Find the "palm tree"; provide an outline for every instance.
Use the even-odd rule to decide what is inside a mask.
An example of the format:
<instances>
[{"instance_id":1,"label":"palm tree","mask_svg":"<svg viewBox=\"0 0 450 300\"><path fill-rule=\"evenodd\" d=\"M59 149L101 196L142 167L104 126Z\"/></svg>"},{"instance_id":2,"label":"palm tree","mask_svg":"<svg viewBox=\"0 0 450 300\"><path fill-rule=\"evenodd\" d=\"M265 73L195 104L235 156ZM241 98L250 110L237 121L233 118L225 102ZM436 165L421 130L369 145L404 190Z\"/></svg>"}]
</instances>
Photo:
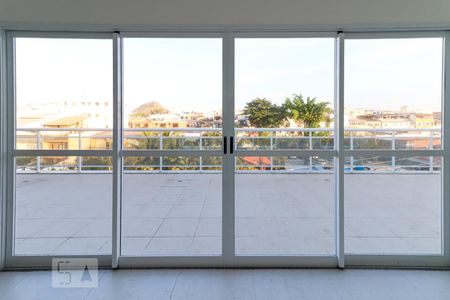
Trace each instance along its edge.
<instances>
[{"instance_id":1,"label":"palm tree","mask_svg":"<svg viewBox=\"0 0 450 300\"><path fill-rule=\"evenodd\" d=\"M147 132L145 131L141 133L145 138L140 139L134 144L132 146L133 149L138 150L158 149L159 147L159 141L158 134L153 132Z\"/></svg>"},{"instance_id":2,"label":"palm tree","mask_svg":"<svg viewBox=\"0 0 450 300\"><path fill-rule=\"evenodd\" d=\"M294 94L292 98L288 98L285 100L284 107L290 117L297 121L302 121L305 128L314 128L319 127L321 121L326 121L327 115L332 110L328 107L329 103L327 102L317 102L316 98L312 98L308 97L304 100L302 94Z\"/></svg>"}]
</instances>

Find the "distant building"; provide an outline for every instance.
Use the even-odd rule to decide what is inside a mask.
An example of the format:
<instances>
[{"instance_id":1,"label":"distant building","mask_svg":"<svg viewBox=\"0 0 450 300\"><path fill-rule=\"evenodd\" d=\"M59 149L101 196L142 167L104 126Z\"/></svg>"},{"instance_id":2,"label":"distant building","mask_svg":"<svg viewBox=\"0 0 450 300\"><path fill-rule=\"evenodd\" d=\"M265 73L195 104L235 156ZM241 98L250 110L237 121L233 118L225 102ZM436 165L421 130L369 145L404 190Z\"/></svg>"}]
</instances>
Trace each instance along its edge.
<instances>
[{"instance_id":1,"label":"distant building","mask_svg":"<svg viewBox=\"0 0 450 300\"><path fill-rule=\"evenodd\" d=\"M104 141L99 141L102 139L90 138L96 135L99 131L86 131L81 129L92 128L112 128L112 107L108 101L69 101L50 103L27 105L21 109L21 114L18 118L17 123L18 128L24 128L17 135L17 149L37 149L54 150L77 149L105 149L104 146L98 146L94 144L100 143L107 144L106 140L113 134L110 131L106 133ZM45 113L35 114L34 111L45 111ZM64 129L61 131L56 129ZM39 146L37 143L39 139Z\"/></svg>"},{"instance_id":2,"label":"distant building","mask_svg":"<svg viewBox=\"0 0 450 300\"><path fill-rule=\"evenodd\" d=\"M411 120L407 118L381 118L379 120L381 124L381 128L393 128L397 129L406 128L413 128L413 122L411 122Z\"/></svg>"},{"instance_id":3,"label":"distant building","mask_svg":"<svg viewBox=\"0 0 450 300\"><path fill-rule=\"evenodd\" d=\"M436 119L433 114L414 114L416 115L411 115L411 119L414 123L414 128L429 128L438 127L442 124L440 119Z\"/></svg>"},{"instance_id":4,"label":"distant building","mask_svg":"<svg viewBox=\"0 0 450 300\"><path fill-rule=\"evenodd\" d=\"M58 103L57 107L58 111L58 115L67 115L68 113L72 114L69 116L78 115L85 115L89 118L85 122L86 127L91 128L112 128L112 116L113 114L112 109L113 109L111 101L91 100L79 100L75 101L66 101L61 104Z\"/></svg>"},{"instance_id":5,"label":"distant building","mask_svg":"<svg viewBox=\"0 0 450 300\"><path fill-rule=\"evenodd\" d=\"M179 115L175 114L157 114L159 115L139 116L129 116L128 125L129 128L186 128L188 124L188 120L182 119Z\"/></svg>"},{"instance_id":6,"label":"distant building","mask_svg":"<svg viewBox=\"0 0 450 300\"><path fill-rule=\"evenodd\" d=\"M430 114L426 114L411 112L407 111L407 107L403 107L403 110L395 112L396 111L380 111L376 113L357 115L357 111L352 111L352 115L346 115L347 121L346 127L353 128L394 128L398 129L405 128L435 128L441 126L441 120L437 118L441 115L437 113Z\"/></svg>"},{"instance_id":7,"label":"distant building","mask_svg":"<svg viewBox=\"0 0 450 300\"><path fill-rule=\"evenodd\" d=\"M348 126L346 127L353 128L382 128L382 124L380 120L372 118L368 118L360 117L359 118L355 118L351 119L348 121Z\"/></svg>"},{"instance_id":8,"label":"distant building","mask_svg":"<svg viewBox=\"0 0 450 300\"><path fill-rule=\"evenodd\" d=\"M75 116L65 117L44 123L43 126L45 128L86 128L89 117L88 115L79 115Z\"/></svg>"}]
</instances>

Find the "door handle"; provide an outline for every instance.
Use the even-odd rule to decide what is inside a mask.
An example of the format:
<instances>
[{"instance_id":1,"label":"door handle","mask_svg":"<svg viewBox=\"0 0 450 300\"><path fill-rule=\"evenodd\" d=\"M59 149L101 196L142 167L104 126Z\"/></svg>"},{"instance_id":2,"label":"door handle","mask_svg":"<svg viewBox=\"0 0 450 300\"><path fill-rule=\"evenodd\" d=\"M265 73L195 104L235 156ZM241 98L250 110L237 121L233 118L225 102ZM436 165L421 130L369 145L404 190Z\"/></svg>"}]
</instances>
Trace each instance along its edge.
<instances>
[{"instance_id":1,"label":"door handle","mask_svg":"<svg viewBox=\"0 0 450 300\"><path fill-rule=\"evenodd\" d=\"M225 135L223 138L223 146L224 154L227 154L227 138Z\"/></svg>"},{"instance_id":2,"label":"door handle","mask_svg":"<svg viewBox=\"0 0 450 300\"><path fill-rule=\"evenodd\" d=\"M230 136L230 154L233 154L234 150L234 137L232 136Z\"/></svg>"}]
</instances>

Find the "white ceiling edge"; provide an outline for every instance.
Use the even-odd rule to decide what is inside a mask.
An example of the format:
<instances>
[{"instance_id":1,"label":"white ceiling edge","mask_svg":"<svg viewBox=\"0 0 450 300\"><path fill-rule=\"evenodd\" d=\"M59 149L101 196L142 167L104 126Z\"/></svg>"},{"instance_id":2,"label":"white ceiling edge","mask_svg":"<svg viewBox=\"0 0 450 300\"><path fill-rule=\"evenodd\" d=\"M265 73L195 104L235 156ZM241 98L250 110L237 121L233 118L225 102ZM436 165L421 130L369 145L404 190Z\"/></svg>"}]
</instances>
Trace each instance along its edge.
<instances>
[{"instance_id":1,"label":"white ceiling edge","mask_svg":"<svg viewBox=\"0 0 450 300\"><path fill-rule=\"evenodd\" d=\"M319 32L366 32L389 31L435 31L450 30L450 22L436 23L407 24L403 23L367 24L355 24L315 25L265 25L261 25L257 24L253 25L200 25L143 25L91 24L69 23L45 23L23 22L4 22L0 21L0 27L6 30L39 31L59 31L82 32L118 32L122 31L137 32L145 32L147 31L160 32L240 32L244 31L253 32L274 32L278 31Z\"/></svg>"}]
</instances>

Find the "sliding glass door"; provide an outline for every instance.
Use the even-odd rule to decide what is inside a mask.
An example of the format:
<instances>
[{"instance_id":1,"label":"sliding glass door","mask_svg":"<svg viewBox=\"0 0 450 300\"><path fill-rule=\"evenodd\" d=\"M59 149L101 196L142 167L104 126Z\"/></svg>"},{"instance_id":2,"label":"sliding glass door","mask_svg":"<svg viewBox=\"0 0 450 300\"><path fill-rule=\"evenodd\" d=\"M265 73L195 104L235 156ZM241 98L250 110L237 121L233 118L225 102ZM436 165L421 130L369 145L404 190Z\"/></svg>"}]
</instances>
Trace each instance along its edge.
<instances>
[{"instance_id":1,"label":"sliding glass door","mask_svg":"<svg viewBox=\"0 0 450 300\"><path fill-rule=\"evenodd\" d=\"M368 266L447 266L449 262L449 160L450 96L450 41L447 33L375 33L225 32L143 33L129 32L100 34L9 32L7 42L8 79L7 134L8 163L6 263L8 267L49 267L53 257L97 257L101 266L126 267L233 267Z\"/></svg>"},{"instance_id":2,"label":"sliding glass door","mask_svg":"<svg viewBox=\"0 0 450 300\"><path fill-rule=\"evenodd\" d=\"M385 34L376 36L347 35L345 42L345 106L346 124L344 141L347 154L345 159L345 251L359 262L365 260L369 263L377 257L388 256L415 256L416 263L428 255L438 260L445 252L444 247L447 231L444 227L445 212L448 205L444 192L445 152L443 145L444 104L443 97L443 46L444 40L442 36L415 36L406 34L402 36Z\"/></svg>"},{"instance_id":3,"label":"sliding glass door","mask_svg":"<svg viewBox=\"0 0 450 300\"><path fill-rule=\"evenodd\" d=\"M333 114L334 100L334 37L320 38L238 38L235 42L235 85L235 136L236 140L235 177L235 224L236 255L241 256L320 256L335 255L334 186L334 118Z\"/></svg>"},{"instance_id":4,"label":"sliding glass door","mask_svg":"<svg viewBox=\"0 0 450 300\"><path fill-rule=\"evenodd\" d=\"M220 256L222 252L222 159L223 152L222 111L222 40L218 38L123 38L124 75L123 140L123 191L121 251L122 256Z\"/></svg>"},{"instance_id":5,"label":"sliding glass door","mask_svg":"<svg viewBox=\"0 0 450 300\"><path fill-rule=\"evenodd\" d=\"M14 165L11 165L9 218L8 253L18 261L22 259L32 265L42 260L33 258L60 255L87 255L101 258L111 255L111 220L112 195L111 156L113 119L112 114L112 39L104 36L90 35L72 37L68 35L63 37L41 36L37 37L20 35L11 40L10 48L14 56L12 73L15 79L14 93L15 105L9 124L14 124L9 147L13 147Z\"/></svg>"}]
</instances>

